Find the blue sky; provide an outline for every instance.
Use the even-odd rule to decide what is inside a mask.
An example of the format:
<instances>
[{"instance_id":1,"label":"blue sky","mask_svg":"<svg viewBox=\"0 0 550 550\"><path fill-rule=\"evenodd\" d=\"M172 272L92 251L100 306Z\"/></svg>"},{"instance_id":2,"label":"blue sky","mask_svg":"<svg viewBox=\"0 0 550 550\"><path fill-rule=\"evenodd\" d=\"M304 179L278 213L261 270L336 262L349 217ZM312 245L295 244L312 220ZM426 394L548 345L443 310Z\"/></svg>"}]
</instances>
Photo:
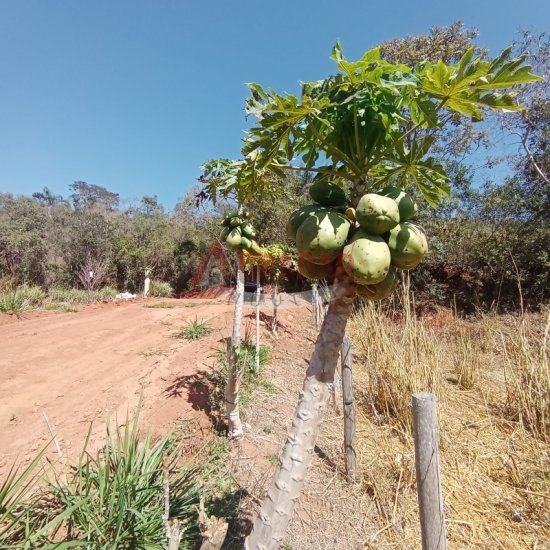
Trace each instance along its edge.
<instances>
[{"instance_id":1,"label":"blue sky","mask_svg":"<svg viewBox=\"0 0 550 550\"><path fill-rule=\"evenodd\" d=\"M463 0L459 2L398 0L382 2L339 0L261 2L172 0L0 0L0 192L29 194L45 186L67 196L69 185L77 179L104 186L128 199L155 193L169 209L196 181L201 163L211 157L239 157L240 140L247 125L243 111L247 82L256 81L281 91L298 92L298 82L322 78L334 70L328 57L335 39L340 38L347 56L353 59L383 40L425 32L433 25L447 25L457 19L480 30L479 43L495 53L510 43L519 28L541 31L550 29L550 7L547 0Z\"/></svg>"}]
</instances>

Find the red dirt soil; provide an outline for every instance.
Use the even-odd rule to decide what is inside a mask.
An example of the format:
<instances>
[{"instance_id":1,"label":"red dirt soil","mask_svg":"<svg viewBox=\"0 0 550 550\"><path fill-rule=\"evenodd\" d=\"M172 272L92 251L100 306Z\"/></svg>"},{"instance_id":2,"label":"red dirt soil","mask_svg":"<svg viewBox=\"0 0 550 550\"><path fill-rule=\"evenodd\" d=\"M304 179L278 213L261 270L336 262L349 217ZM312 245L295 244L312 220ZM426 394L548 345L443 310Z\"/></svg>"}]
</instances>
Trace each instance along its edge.
<instances>
[{"instance_id":1,"label":"red dirt soil","mask_svg":"<svg viewBox=\"0 0 550 550\"><path fill-rule=\"evenodd\" d=\"M87 307L77 313L38 312L18 318L0 314L0 476L15 462L27 463L51 438L45 416L56 433L62 448L69 458L76 458L84 443L90 422L94 422L89 448L96 449L102 445L105 431L104 420L108 415L122 422L129 410L131 414L142 396L141 425L155 434L167 434L177 419L198 419L199 425L209 427L209 421L203 410L200 396L190 396L187 387L191 376L213 364L212 350L222 346L221 340L230 334L233 305L217 300L193 300L158 299L117 305L109 304ZM196 318L214 328L210 336L194 341L173 338L174 333ZM159 308L144 307L161 301L175 307Z\"/></svg>"}]
</instances>

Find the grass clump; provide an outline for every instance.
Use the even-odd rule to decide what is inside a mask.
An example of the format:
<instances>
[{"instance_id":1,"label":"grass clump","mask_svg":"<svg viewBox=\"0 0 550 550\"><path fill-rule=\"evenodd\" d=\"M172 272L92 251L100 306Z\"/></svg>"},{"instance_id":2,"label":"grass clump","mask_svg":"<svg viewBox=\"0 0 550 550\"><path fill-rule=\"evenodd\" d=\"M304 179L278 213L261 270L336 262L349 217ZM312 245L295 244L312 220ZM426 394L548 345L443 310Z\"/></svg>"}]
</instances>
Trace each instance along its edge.
<instances>
[{"instance_id":1,"label":"grass clump","mask_svg":"<svg viewBox=\"0 0 550 550\"><path fill-rule=\"evenodd\" d=\"M75 313L79 311L78 309L68 304L64 303L61 303L53 302L51 303L47 303L44 307L45 310L50 311L58 311L68 313Z\"/></svg>"},{"instance_id":2,"label":"grass clump","mask_svg":"<svg viewBox=\"0 0 550 550\"><path fill-rule=\"evenodd\" d=\"M240 378L240 390L239 395L241 405L248 406L252 403L254 391L261 388L268 393L276 393L277 391L270 383L263 380L263 373L269 361L269 347L261 345L259 355L259 368L256 367L256 350L255 345L247 335L241 343L238 354ZM209 396L211 410L221 411L224 407L224 391L226 382L228 378L228 365L227 348L215 350L214 356L215 364L212 370L204 373L210 387Z\"/></svg>"},{"instance_id":3,"label":"grass clump","mask_svg":"<svg viewBox=\"0 0 550 550\"><path fill-rule=\"evenodd\" d=\"M119 293L117 289L111 286L106 286L96 290L93 295L95 300L100 301L106 301L113 300L117 295Z\"/></svg>"},{"instance_id":4,"label":"grass clump","mask_svg":"<svg viewBox=\"0 0 550 550\"><path fill-rule=\"evenodd\" d=\"M37 308L42 306L47 297L46 293L41 287L35 286L29 286L25 285L20 287L18 289L24 299L25 303L28 308Z\"/></svg>"},{"instance_id":5,"label":"grass clump","mask_svg":"<svg viewBox=\"0 0 550 550\"><path fill-rule=\"evenodd\" d=\"M448 542L454 548L534 548L550 540L550 517L547 504L550 497L550 478L548 474L548 423L550 407L549 355L550 319L537 313L520 316L484 316L465 319L456 317L448 310L417 317L406 305L407 301L403 297L374 307L370 304L360 306L350 321L349 332L353 343L355 388L357 399L357 452L362 493L368 496L377 512L373 521L374 534L368 541L368 548L401 548L419 546L417 497L412 432L409 427L411 393L428 390L437 395L442 486L446 506Z\"/></svg>"},{"instance_id":6,"label":"grass clump","mask_svg":"<svg viewBox=\"0 0 550 550\"><path fill-rule=\"evenodd\" d=\"M155 297L171 297L174 293L173 289L169 283L163 281L153 280L150 282L149 295Z\"/></svg>"},{"instance_id":7,"label":"grass clump","mask_svg":"<svg viewBox=\"0 0 550 550\"><path fill-rule=\"evenodd\" d=\"M175 305L170 303L164 302L156 302L158 303L150 304L146 304L142 307L149 308L156 308L163 309L170 308L175 308Z\"/></svg>"},{"instance_id":8,"label":"grass clump","mask_svg":"<svg viewBox=\"0 0 550 550\"><path fill-rule=\"evenodd\" d=\"M366 394L367 405L378 421L386 423L391 421L398 424L401 430L408 434L412 433L412 412L410 402L412 393L422 391L438 394L438 375L440 360L444 352L439 340L427 326L416 318L412 304L408 298L408 288L404 288L401 309L399 315L402 323L396 324L387 321L398 312L385 312L381 303L364 302L354 316L351 333L354 346L354 353L360 357L361 363L366 366L368 379Z\"/></svg>"},{"instance_id":9,"label":"grass clump","mask_svg":"<svg viewBox=\"0 0 550 550\"><path fill-rule=\"evenodd\" d=\"M470 390L477 386L480 376L480 364L481 350L477 340L473 339L466 331L461 331L457 337L453 351L455 370L459 387L465 390Z\"/></svg>"},{"instance_id":10,"label":"grass clump","mask_svg":"<svg viewBox=\"0 0 550 550\"><path fill-rule=\"evenodd\" d=\"M188 326L174 334L174 338L184 339L190 341L197 340L206 336L210 334L214 330L204 322L200 321L196 318L195 320L188 323Z\"/></svg>"},{"instance_id":11,"label":"grass clump","mask_svg":"<svg viewBox=\"0 0 550 550\"><path fill-rule=\"evenodd\" d=\"M25 300L23 295L20 291L16 289L17 290L9 290L5 292L0 293L0 313L6 313L14 314L22 313L26 308Z\"/></svg>"},{"instance_id":12,"label":"grass clump","mask_svg":"<svg viewBox=\"0 0 550 550\"><path fill-rule=\"evenodd\" d=\"M11 474L0 488L0 546L12 548L113 548L127 550L142 550L165 547L167 543L163 520L165 483L169 486L169 518L178 518L185 532L179 548L193 548L198 539L197 507L201 493L198 481L198 467L177 467L175 442L165 438L155 443L147 436L139 437L137 414L134 420L127 419L123 427L110 428L107 420L105 446L95 454L87 450L87 439L77 464L63 472L49 475L51 481L38 488L32 475L38 463L39 456L18 479Z\"/></svg>"},{"instance_id":13,"label":"grass clump","mask_svg":"<svg viewBox=\"0 0 550 550\"><path fill-rule=\"evenodd\" d=\"M51 302L55 302L74 303L83 304L88 302L89 297L88 292L82 289L70 288L72 289L58 288L50 288L48 292L48 297Z\"/></svg>"}]
</instances>

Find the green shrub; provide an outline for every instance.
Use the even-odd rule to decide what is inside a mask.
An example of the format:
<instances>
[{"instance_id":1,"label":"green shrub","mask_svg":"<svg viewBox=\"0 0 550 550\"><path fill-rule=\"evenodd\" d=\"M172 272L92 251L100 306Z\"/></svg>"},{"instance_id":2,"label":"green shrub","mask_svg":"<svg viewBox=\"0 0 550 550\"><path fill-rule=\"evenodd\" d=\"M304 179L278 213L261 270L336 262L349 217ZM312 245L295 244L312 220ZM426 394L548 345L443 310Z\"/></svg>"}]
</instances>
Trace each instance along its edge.
<instances>
[{"instance_id":1,"label":"green shrub","mask_svg":"<svg viewBox=\"0 0 550 550\"><path fill-rule=\"evenodd\" d=\"M155 297L171 297L173 294L173 289L169 283L162 281L152 280L150 286L149 291L149 295Z\"/></svg>"},{"instance_id":2,"label":"green shrub","mask_svg":"<svg viewBox=\"0 0 550 550\"><path fill-rule=\"evenodd\" d=\"M269 361L269 350L267 346L261 345L259 352L259 368L256 370L256 353L255 344L247 333L241 343L238 357L239 369L242 373L240 389L240 404L246 407L250 405L253 399L253 393L258 387L269 388L269 383L263 379L263 372ZM221 410L224 405L224 390L228 375L228 364L227 349L223 347L216 350L212 356L216 360L212 370L203 373L210 386L209 405L213 410ZM268 388L267 391L274 392Z\"/></svg>"}]
</instances>

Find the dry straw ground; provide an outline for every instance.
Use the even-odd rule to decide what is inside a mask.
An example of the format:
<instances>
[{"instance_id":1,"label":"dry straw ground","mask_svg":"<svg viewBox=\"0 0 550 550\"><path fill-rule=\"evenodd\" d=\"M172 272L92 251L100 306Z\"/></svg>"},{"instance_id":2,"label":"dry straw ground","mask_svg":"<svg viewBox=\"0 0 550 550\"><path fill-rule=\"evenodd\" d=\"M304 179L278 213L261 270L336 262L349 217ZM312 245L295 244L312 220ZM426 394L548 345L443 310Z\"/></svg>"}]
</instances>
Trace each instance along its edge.
<instances>
[{"instance_id":1,"label":"dry straw ground","mask_svg":"<svg viewBox=\"0 0 550 550\"><path fill-rule=\"evenodd\" d=\"M548 371L550 317L546 314L516 316L484 315L472 320L457 319L451 312L417 319L409 300L398 300L383 308L368 303L358 307L348 328L353 341L355 382L358 413L358 455L361 472L357 484L346 482L342 452L342 409L328 406L316 455L284 549L421 548L415 481L410 402L413 391L431 391L437 395L441 438L441 464L449 548L504 548L509 549L550 548L550 383ZM284 321L293 333L282 333L278 342L272 342L274 358L265 375L277 393L259 392L245 414L250 429L247 443L233 450L234 468L245 497L241 504L241 525L254 515L272 474L286 432L315 335L313 326L289 317Z\"/></svg>"}]
</instances>

